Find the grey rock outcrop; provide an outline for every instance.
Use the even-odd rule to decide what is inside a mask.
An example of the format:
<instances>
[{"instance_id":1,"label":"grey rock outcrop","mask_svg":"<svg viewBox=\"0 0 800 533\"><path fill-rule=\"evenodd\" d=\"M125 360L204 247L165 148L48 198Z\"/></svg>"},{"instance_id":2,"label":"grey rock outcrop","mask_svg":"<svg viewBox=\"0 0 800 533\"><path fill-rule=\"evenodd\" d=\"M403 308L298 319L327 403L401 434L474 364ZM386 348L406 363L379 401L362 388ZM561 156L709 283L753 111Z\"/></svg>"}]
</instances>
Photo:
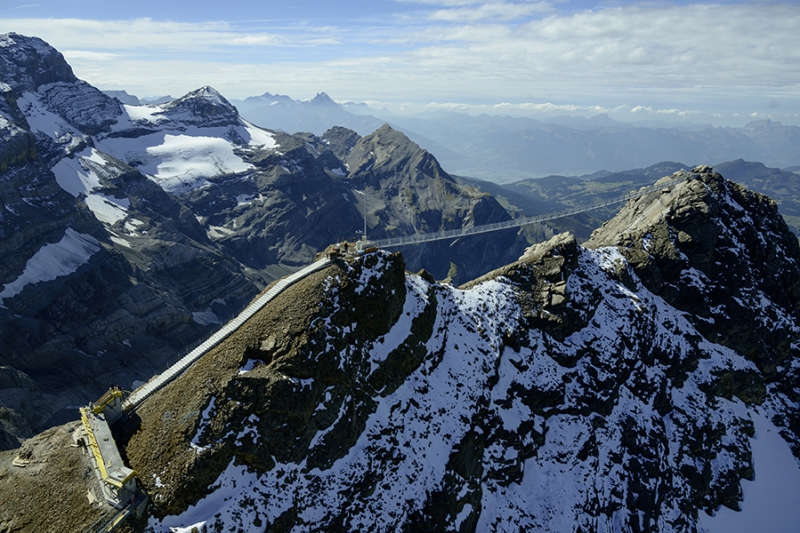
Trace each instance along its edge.
<instances>
[{"instance_id":1,"label":"grey rock outcrop","mask_svg":"<svg viewBox=\"0 0 800 533\"><path fill-rule=\"evenodd\" d=\"M456 184L431 155L387 127L363 140L353 131L335 127L320 138L312 134L286 134L260 129L240 118L236 108L214 89L206 86L165 104L131 107L76 79L63 57L41 40L10 34L0 37L0 136L0 299L0 363L24 373L50 395L14 394L0 400L8 411L3 427L25 420L2 445L61 420L65 408L93 400L110 381L125 387L151 376L241 308L261 287L309 262L328 245L355 236L362 227L362 201L355 189L369 184L369 234L427 231L491 222L508 216L492 198ZM414 249L407 261L412 269L428 268L439 278L469 279L520 253L526 243L511 235L504 239L477 237L461 243ZM364 149L381 155L373 172L356 161L368 156ZM336 108L325 96L307 105ZM346 167L358 144L355 160L356 174ZM37 418L31 418L26 404L36 405ZM423 211L409 203L422 199Z\"/></svg>"},{"instance_id":2,"label":"grey rock outcrop","mask_svg":"<svg viewBox=\"0 0 800 533\"><path fill-rule=\"evenodd\" d=\"M645 197L633 201L616 217L597 230L585 245L589 247L618 246L628 262L649 289L677 308L690 313L696 328L708 338L736 349L753 360L766 377L773 377L776 371L791 355L792 334L781 317L800 317L800 267L794 258L800 255L800 247L778 212L775 202L725 179L708 166L695 168L686 182L658 193L657 199ZM766 309L757 304L762 298L771 303ZM667 207L662 210L656 209L659 204Z\"/></svg>"},{"instance_id":3,"label":"grey rock outcrop","mask_svg":"<svg viewBox=\"0 0 800 533\"><path fill-rule=\"evenodd\" d=\"M263 310L259 317L138 410L139 425L127 428L127 453L155 500L150 527L185 527L198 516L207 517L206 527L264 527L268 530L407 531L536 531L591 530L612 523L627 531L697 532L720 507L740 509L742 482L761 475L751 438L778 432L798 457L797 348L800 337L799 295L793 290L800 251L770 201L727 182L709 168L697 168L670 190L632 201L597 234L587 249L566 233L529 249L518 260L458 289L433 282L429 275L400 274L401 258L381 252L317 275ZM716 240L721 255L735 246L742 258L723 268L679 238L679 231ZM724 324L720 315L703 315L708 299L736 293L747 322ZM676 290L697 296L698 308L671 293L681 277L710 266L721 268L714 279L691 285L684 279ZM765 279L741 270L763 245L777 252L770 265L755 264ZM765 339L764 323L778 332L791 347ZM664 273L658 285L652 280L654 264ZM645 262L636 235L648 252Z\"/></svg>"},{"instance_id":4,"label":"grey rock outcrop","mask_svg":"<svg viewBox=\"0 0 800 533\"><path fill-rule=\"evenodd\" d=\"M510 216L491 195L461 185L443 170L434 156L408 139L403 133L385 125L374 133L360 139L353 147L346 160L349 171L348 178L354 187L367 190L367 212L370 237L377 238L443 231L508 220ZM410 269L426 268L438 279L450 278L466 281L516 258L527 244L513 229L475 238L470 237L454 242L429 243L406 247L402 250Z\"/></svg>"}]
</instances>

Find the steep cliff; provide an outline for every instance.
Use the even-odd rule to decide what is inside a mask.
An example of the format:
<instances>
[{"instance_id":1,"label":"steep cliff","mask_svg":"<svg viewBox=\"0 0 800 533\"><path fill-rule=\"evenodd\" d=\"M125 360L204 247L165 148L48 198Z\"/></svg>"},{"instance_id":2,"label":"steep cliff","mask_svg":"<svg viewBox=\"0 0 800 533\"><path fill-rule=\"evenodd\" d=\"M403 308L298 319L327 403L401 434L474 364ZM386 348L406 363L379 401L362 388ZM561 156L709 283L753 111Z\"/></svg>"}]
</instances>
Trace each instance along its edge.
<instances>
[{"instance_id":1,"label":"steep cliff","mask_svg":"<svg viewBox=\"0 0 800 533\"><path fill-rule=\"evenodd\" d=\"M800 480L798 413L800 318L796 288L800 250L769 199L743 190L706 167L678 175L686 180L668 190L633 200L583 248L568 233L531 248L518 260L459 289L437 283L427 274L402 274L402 257L380 252L317 274L263 311L255 321L142 406L124 431L126 452L154 501L149 527L239 528L272 531L520 531L718 531L729 510L745 509L737 520L775 524L774 519L798 520L790 494L780 489ZM753 480L760 480L760 499L741 489ZM778 475L769 470L778 457L785 463Z\"/></svg>"}]
</instances>

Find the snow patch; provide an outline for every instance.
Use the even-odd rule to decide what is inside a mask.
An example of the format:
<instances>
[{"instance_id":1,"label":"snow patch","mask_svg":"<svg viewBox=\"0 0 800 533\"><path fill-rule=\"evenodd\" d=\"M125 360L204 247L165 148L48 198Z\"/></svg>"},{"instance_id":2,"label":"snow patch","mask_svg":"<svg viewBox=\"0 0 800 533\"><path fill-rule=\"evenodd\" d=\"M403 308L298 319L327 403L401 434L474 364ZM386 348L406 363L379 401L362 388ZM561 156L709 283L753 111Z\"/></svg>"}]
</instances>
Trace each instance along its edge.
<instances>
[{"instance_id":1,"label":"snow patch","mask_svg":"<svg viewBox=\"0 0 800 533\"><path fill-rule=\"evenodd\" d=\"M210 448L208 445L202 447L199 443L199 439L202 434L210 422L212 413L214 411L216 398L212 396L208 405L201 414L201 418L196 431L190 443L190 445L196 453L200 453Z\"/></svg>"},{"instance_id":2,"label":"snow patch","mask_svg":"<svg viewBox=\"0 0 800 533\"><path fill-rule=\"evenodd\" d=\"M245 130L249 138L247 140L249 146L264 149L274 149L278 147L278 145L274 138L273 134L258 127L248 122L243 120Z\"/></svg>"},{"instance_id":3,"label":"snow patch","mask_svg":"<svg viewBox=\"0 0 800 533\"><path fill-rule=\"evenodd\" d=\"M60 187L73 196L77 197L81 194L88 195L95 189L101 187L100 179L94 171L86 168L81 164L81 160L85 158L94 161L96 149L87 149L74 158L65 157L58 162L52 169L53 172Z\"/></svg>"},{"instance_id":4,"label":"snow patch","mask_svg":"<svg viewBox=\"0 0 800 533\"><path fill-rule=\"evenodd\" d=\"M793 455L787 443L780 435L780 430L760 412L754 412L752 416L756 433L751 441L755 479L752 481L742 480L743 500L740 504L741 512L737 512L721 506L712 517L700 511L698 520L708 533L748 533L756 531L768 531L772 533L795 533L800 523L800 507L797 503L797 499L800 494L800 465Z\"/></svg>"},{"instance_id":5,"label":"snow patch","mask_svg":"<svg viewBox=\"0 0 800 533\"><path fill-rule=\"evenodd\" d=\"M68 135L75 135L80 136L80 133L71 126L61 117L48 110L37 94L30 92L25 92L17 100L17 105L20 110L25 116L32 132L40 132L54 139L58 140Z\"/></svg>"},{"instance_id":6,"label":"snow patch","mask_svg":"<svg viewBox=\"0 0 800 533\"><path fill-rule=\"evenodd\" d=\"M412 323L424 309L427 302L427 283L418 276L414 275L406 275L406 300L398 321L394 324L388 333L376 342L371 351L373 366L373 370L378 367L375 363L383 362L389 354L394 350L410 335Z\"/></svg>"},{"instance_id":7,"label":"snow patch","mask_svg":"<svg viewBox=\"0 0 800 533\"><path fill-rule=\"evenodd\" d=\"M214 312L209 305L206 310L192 313L192 317L195 322L201 325L205 326L213 324L221 324L222 321Z\"/></svg>"},{"instance_id":8,"label":"snow patch","mask_svg":"<svg viewBox=\"0 0 800 533\"><path fill-rule=\"evenodd\" d=\"M102 222L113 225L115 223L123 219L127 216L127 211L130 206L130 202L127 198L119 199L102 194L94 193L87 196L84 201L89 208L94 214L96 218Z\"/></svg>"},{"instance_id":9,"label":"snow patch","mask_svg":"<svg viewBox=\"0 0 800 533\"><path fill-rule=\"evenodd\" d=\"M0 294L0 303L5 299L14 297L21 292L26 285L51 280L74 273L79 267L88 262L89 258L100 249L100 243L90 235L78 233L71 228L67 228L63 237L58 243L43 245L27 262L23 272L17 279L6 285Z\"/></svg>"},{"instance_id":10,"label":"snow patch","mask_svg":"<svg viewBox=\"0 0 800 533\"><path fill-rule=\"evenodd\" d=\"M168 134L164 136L163 144L146 148L150 161L140 167L141 171L147 174L167 192L185 192L206 184L205 178L223 174L244 172L252 168L234 153L232 144L224 139L213 137Z\"/></svg>"}]
</instances>

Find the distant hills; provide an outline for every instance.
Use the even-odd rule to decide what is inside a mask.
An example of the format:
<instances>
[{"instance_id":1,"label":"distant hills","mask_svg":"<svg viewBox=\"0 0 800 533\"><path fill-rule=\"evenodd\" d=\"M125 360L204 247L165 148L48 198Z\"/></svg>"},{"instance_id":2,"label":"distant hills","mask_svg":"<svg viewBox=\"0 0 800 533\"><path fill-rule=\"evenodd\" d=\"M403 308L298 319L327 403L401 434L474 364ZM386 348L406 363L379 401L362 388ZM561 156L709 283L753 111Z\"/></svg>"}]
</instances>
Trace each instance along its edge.
<instances>
[{"instance_id":1,"label":"distant hills","mask_svg":"<svg viewBox=\"0 0 800 533\"><path fill-rule=\"evenodd\" d=\"M289 132L307 131L319 135L333 126L343 126L365 135L387 122L424 148L432 152L448 172L496 182L507 182L556 174L569 175L590 174L601 169L614 172L646 167L656 161L687 161L692 165L702 163L714 164L739 159L762 162L769 167L787 168L800 165L800 128L768 120L753 121L740 128L693 124L654 124L646 126L620 122L603 115L592 117L556 117L544 121L528 118L482 114L477 116L448 111L437 111L414 116L399 116L382 109L374 109L364 104L336 103L325 92L308 101L293 100L290 96L266 94L233 102L244 118L256 124Z\"/></svg>"},{"instance_id":2,"label":"distant hills","mask_svg":"<svg viewBox=\"0 0 800 533\"><path fill-rule=\"evenodd\" d=\"M651 184L660 177L692 166L678 162L661 162L647 167L616 172L604 171L582 176L567 176L553 175L538 179L530 178L503 184L472 178L458 177L460 182L480 189L495 196L502 205L513 214L521 216L531 216L554 211L587 206L620 197L631 191ZM783 217L792 232L800 238L800 175L786 170L768 167L762 163L737 159L715 165L726 177L754 191L763 193L775 200ZM620 205L614 205L569 218L549 222L544 228L538 226L524 228L531 240L538 240L560 231L570 231L580 239L588 239L592 231L619 211Z\"/></svg>"}]
</instances>

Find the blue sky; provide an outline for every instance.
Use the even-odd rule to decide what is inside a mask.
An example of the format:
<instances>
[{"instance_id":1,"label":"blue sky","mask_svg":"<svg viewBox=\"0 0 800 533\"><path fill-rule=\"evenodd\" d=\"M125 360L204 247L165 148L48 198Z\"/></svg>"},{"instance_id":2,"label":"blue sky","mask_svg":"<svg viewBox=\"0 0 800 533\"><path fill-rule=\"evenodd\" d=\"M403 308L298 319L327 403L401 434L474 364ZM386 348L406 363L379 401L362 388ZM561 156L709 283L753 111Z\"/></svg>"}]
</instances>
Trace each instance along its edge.
<instances>
[{"instance_id":1,"label":"blue sky","mask_svg":"<svg viewBox=\"0 0 800 533\"><path fill-rule=\"evenodd\" d=\"M203 85L212 85L231 99L271 92L306 100L322 90L338 101L363 101L401 113L443 109L540 117L555 114L592 116L603 112L619 120L671 120L736 125L764 117L800 126L800 2L744 1L699 2L555 0L426 0L209 2L76 0L5 0L0 8L0 33L11 31L41 37L61 51L79 77L103 89L124 89L139 96L180 95Z\"/></svg>"}]
</instances>

